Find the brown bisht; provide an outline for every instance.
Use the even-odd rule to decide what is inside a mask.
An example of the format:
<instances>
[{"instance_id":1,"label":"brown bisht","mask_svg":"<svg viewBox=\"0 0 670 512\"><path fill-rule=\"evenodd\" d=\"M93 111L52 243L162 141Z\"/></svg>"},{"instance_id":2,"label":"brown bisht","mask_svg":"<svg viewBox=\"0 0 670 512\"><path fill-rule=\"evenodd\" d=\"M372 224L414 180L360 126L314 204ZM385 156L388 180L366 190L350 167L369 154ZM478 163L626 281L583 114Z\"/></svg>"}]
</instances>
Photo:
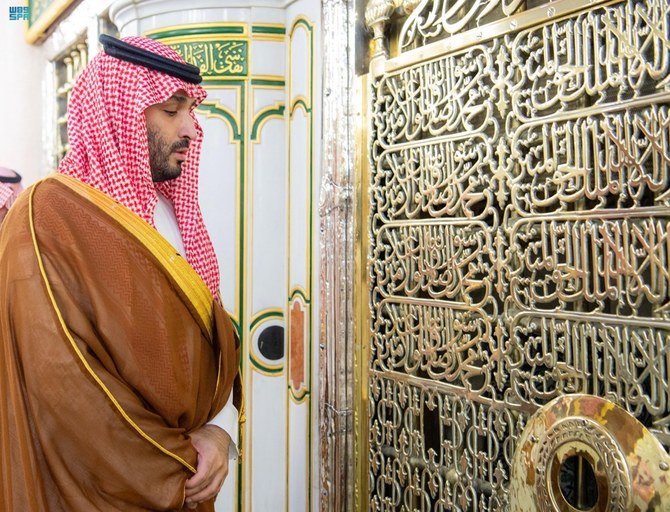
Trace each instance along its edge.
<instances>
[{"instance_id":1,"label":"brown bisht","mask_svg":"<svg viewBox=\"0 0 670 512\"><path fill-rule=\"evenodd\" d=\"M188 434L206 423L223 407L233 385L236 405L241 408L238 370L239 346L232 322L194 270L149 224L105 195L73 178L54 174L26 191L13 206L0 232L0 509L15 512L182 510L185 483L196 469L196 454ZM212 501L198 507L200 511L214 510Z\"/></svg>"}]
</instances>

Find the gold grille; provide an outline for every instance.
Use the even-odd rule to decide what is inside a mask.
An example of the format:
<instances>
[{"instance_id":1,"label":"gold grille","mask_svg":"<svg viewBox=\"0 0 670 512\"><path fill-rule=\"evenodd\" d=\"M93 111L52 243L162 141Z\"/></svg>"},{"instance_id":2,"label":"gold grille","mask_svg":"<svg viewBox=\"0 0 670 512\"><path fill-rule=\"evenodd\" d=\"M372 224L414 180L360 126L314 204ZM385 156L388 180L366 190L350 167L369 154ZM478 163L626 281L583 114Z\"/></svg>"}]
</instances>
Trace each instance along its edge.
<instances>
[{"instance_id":1,"label":"gold grille","mask_svg":"<svg viewBox=\"0 0 670 512\"><path fill-rule=\"evenodd\" d=\"M377 1L368 3L367 22L375 32L370 90L369 283L370 328L367 429L362 429L369 452L366 506L371 511L508 511L510 470L517 441L532 414L558 396L576 393L596 395L616 403L650 430L667 450L670 445L669 385L670 299L670 110L670 6L666 0L604 2L493 0ZM397 55L387 61L381 35L399 6L408 16L389 46Z\"/></svg>"}]
</instances>

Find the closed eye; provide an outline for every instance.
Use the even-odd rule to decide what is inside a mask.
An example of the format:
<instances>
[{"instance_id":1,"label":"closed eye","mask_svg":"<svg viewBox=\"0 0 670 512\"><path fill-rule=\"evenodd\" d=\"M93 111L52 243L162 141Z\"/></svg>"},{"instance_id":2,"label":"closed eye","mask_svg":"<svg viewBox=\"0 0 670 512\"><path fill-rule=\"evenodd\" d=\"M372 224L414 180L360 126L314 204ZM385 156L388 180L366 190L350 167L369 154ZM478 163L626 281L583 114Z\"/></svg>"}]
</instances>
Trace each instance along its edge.
<instances>
[{"instance_id":1,"label":"closed eye","mask_svg":"<svg viewBox=\"0 0 670 512\"><path fill-rule=\"evenodd\" d=\"M175 116L177 113L177 111L164 110L164 112L168 114L171 117Z\"/></svg>"}]
</instances>

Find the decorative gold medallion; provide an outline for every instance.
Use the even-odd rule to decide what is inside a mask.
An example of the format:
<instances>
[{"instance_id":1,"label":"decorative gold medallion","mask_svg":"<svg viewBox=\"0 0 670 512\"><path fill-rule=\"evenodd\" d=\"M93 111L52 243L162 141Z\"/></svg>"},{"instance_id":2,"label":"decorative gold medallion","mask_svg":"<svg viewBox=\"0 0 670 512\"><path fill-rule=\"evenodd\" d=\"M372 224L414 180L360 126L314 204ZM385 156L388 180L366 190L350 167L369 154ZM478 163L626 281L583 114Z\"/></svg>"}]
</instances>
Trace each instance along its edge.
<instances>
[{"instance_id":1,"label":"decorative gold medallion","mask_svg":"<svg viewBox=\"0 0 670 512\"><path fill-rule=\"evenodd\" d=\"M521 437L513 459L510 487L510 509L516 512L569 512L582 511L605 512L638 512L670 510L670 458L656 438L638 421L624 410L605 399L590 395L567 395L555 399L532 416Z\"/></svg>"}]
</instances>

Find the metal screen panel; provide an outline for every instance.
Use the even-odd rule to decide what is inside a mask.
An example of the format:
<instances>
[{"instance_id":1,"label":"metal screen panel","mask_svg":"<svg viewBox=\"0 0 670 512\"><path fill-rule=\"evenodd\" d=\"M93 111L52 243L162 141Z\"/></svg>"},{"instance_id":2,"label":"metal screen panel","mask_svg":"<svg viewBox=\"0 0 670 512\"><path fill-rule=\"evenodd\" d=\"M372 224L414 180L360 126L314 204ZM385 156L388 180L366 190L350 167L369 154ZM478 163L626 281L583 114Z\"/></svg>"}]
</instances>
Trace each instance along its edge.
<instances>
[{"instance_id":1,"label":"metal screen panel","mask_svg":"<svg viewBox=\"0 0 670 512\"><path fill-rule=\"evenodd\" d=\"M521 436L534 414L566 394L594 395L620 407L655 437L662 461L670 444L669 385L670 289L670 6L666 0L604 2L493 0L468 1L439 0L407 2L375 1L368 3L367 20L377 39L370 80L370 163L368 237L369 360L367 364L367 491L361 501L369 511L510 511L510 483ZM561 463L549 478L556 480L554 510L598 510L659 510L669 491L657 482L649 500L638 499L632 477L627 481L631 491L619 500L614 484L619 474L587 449L572 452L594 466L595 476ZM397 54L387 60L381 46L399 6L408 14L389 47ZM582 442L607 449L596 424L593 436L585 426ZM613 424L603 426L612 442L627 434ZM621 472L639 469L629 456ZM526 500L527 510L544 510ZM568 432L576 426L567 421L561 428Z\"/></svg>"}]
</instances>

